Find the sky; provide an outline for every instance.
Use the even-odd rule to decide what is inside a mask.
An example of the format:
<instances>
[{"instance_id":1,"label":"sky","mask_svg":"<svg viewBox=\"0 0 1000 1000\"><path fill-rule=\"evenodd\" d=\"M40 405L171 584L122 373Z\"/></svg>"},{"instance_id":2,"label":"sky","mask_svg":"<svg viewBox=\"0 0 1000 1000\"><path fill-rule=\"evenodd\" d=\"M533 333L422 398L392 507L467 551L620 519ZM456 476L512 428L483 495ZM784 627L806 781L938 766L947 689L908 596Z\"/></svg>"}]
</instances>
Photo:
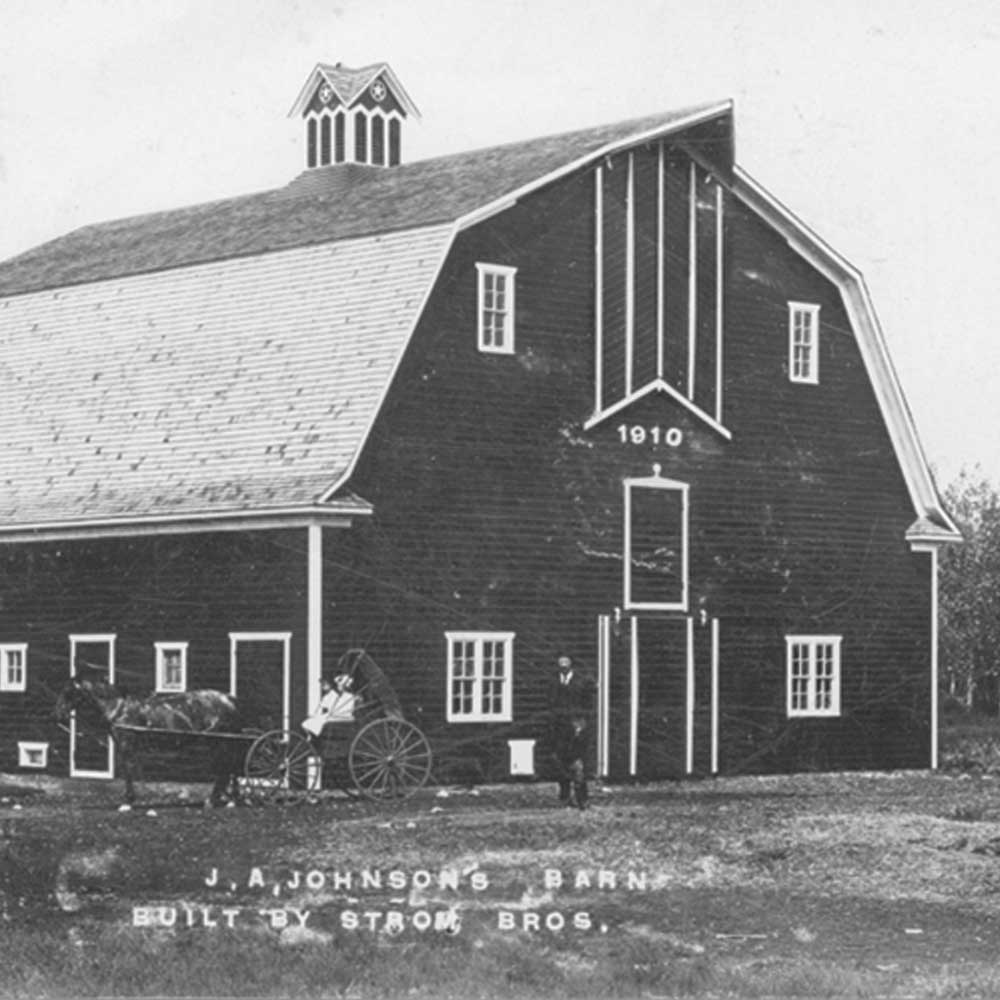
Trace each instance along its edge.
<instances>
[{"instance_id":1,"label":"sky","mask_svg":"<svg viewBox=\"0 0 1000 1000\"><path fill-rule=\"evenodd\" d=\"M964 468L975 467L1000 484L999 342L991 310L1000 237L1000 200L992 190L1000 169L1000 117L994 107L1000 57L1000 23L992 0L707 0L503 0L4 0L0 2L0 260L89 223L282 186L303 168L301 125L286 116L306 77L319 60L355 66L386 60L422 112L404 135L404 159L414 160L724 99L735 101L736 157L741 166L864 274L927 454L942 489Z\"/></svg>"}]
</instances>

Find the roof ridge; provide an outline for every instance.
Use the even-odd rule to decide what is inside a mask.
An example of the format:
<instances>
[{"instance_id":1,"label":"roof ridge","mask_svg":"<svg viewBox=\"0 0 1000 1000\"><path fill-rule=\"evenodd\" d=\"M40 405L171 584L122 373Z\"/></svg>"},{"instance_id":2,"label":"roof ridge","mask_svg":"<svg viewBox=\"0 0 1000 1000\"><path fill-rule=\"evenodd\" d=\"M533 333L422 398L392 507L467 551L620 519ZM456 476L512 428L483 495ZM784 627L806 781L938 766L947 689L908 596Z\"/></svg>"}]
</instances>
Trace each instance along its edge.
<instances>
[{"instance_id":1,"label":"roof ridge","mask_svg":"<svg viewBox=\"0 0 1000 1000\"><path fill-rule=\"evenodd\" d=\"M605 122L601 124L534 136L530 138L517 140L450 153L440 154L419 160L410 161L393 169L437 162L442 160L476 156L492 151L503 151L547 141L566 140L599 133L606 130L627 128L640 123L653 123L663 118L666 125L668 120L706 112L714 108L733 107L732 98L703 103L628 118Z\"/></svg>"},{"instance_id":2,"label":"roof ridge","mask_svg":"<svg viewBox=\"0 0 1000 1000\"><path fill-rule=\"evenodd\" d=\"M372 167L345 173L356 165L344 164L304 171L280 187L90 223L27 250L0 263L0 297L259 254L380 233L421 229L449 221L474 220L479 210L491 211L513 192L524 193L607 152L627 147L631 142L650 141L663 132L700 125L731 113L732 101L701 104L554 134L440 155L387 168Z\"/></svg>"}]
</instances>

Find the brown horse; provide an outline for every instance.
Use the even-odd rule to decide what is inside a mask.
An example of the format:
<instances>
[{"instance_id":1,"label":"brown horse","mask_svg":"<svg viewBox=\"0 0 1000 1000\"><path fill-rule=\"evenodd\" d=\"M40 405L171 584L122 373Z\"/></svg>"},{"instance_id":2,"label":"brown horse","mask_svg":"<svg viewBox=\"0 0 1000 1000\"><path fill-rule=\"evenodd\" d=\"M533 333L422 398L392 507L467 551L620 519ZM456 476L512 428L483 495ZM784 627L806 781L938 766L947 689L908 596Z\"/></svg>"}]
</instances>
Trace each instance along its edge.
<instances>
[{"instance_id":1,"label":"brown horse","mask_svg":"<svg viewBox=\"0 0 1000 1000\"><path fill-rule=\"evenodd\" d=\"M74 676L60 694L54 707L58 722L66 723L73 711L81 711L112 739L120 757L125 785L125 801L131 804L135 799L135 782L142 740L149 739L146 732L199 735L208 736L214 781L210 799L213 805L221 804L228 790L233 802L240 800L237 777L246 749L245 742L233 736L243 731L240 716L232 697L216 690L199 690L177 693L158 693L142 698L127 695L122 689L105 681Z\"/></svg>"}]
</instances>

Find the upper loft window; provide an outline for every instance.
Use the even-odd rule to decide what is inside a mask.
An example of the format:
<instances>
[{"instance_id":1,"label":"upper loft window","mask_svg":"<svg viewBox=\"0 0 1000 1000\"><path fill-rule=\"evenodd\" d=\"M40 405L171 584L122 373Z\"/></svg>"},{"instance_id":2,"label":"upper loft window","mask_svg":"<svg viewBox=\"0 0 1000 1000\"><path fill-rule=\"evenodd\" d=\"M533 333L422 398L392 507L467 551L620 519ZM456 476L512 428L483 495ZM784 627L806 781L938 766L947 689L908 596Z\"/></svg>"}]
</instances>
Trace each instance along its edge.
<instances>
[{"instance_id":1,"label":"upper loft window","mask_svg":"<svg viewBox=\"0 0 1000 1000\"><path fill-rule=\"evenodd\" d=\"M27 644L0 644L0 691L11 692L26 692L27 668Z\"/></svg>"},{"instance_id":2,"label":"upper loft window","mask_svg":"<svg viewBox=\"0 0 1000 1000\"><path fill-rule=\"evenodd\" d=\"M187 658L188 644L184 642L159 642L155 644L156 656L156 692L182 692L186 690L187 684Z\"/></svg>"},{"instance_id":3,"label":"upper loft window","mask_svg":"<svg viewBox=\"0 0 1000 1000\"><path fill-rule=\"evenodd\" d=\"M787 712L790 717L813 716L840 716L841 636L787 636Z\"/></svg>"},{"instance_id":4,"label":"upper loft window","mask_svg":"<svg viewBox=\"0 0 1000 1000\"><path fill-rule=\"evenodd\" d=\"M630 609L669 610L687 610L688 601L688 485L659 476L659 467L655 467L655 475L645 479L625 479L624 516L624 604Z\"/></svg>"},{"instance_id":5,"label":"upper loft window","mask_svg":"<svg viewBox=\"0 0 1000 1000\"><path fill-rule=\"evenodd\" d=\"M478 279L478 347L481 352L512 354L514 349L515 267L477 263Z\"/></svg>"},{"instance_id":6,"label":"upper loft window","mask_svg":"<svg viewBox=\"0 0 1000 1000\"><path fill-rule=\"evenodd\" d=\"M819 305L794 302L789 302L789 377L792 382L812 384L819 384Z\"/></svg>"}]
</instances>

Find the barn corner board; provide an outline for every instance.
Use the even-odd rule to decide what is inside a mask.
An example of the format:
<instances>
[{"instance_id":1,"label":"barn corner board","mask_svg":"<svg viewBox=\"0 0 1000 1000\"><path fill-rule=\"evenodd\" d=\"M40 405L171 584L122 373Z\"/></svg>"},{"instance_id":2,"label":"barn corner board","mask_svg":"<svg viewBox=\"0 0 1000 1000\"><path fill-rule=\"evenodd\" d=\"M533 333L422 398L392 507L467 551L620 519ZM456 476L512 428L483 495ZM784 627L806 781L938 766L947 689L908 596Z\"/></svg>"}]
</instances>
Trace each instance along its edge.
<instances>
[{"instance_id":1,"label":"barn corner board","mask_svg":"<svg viewBox=\"0 0 1000 1000\"><path fill-rule=\"evenodd\" d=\"M609 780L816 769L936 766L937 552L959 535L940 501L861 275L734 162L732 103L721 102L419 162L405 161L405 129L420 112L390 67L319 63L309 74L290 111L303 124L302 172L278 190L81 228L0 264L0 432L4 485L0 499L0 769L107 778L115 772L114 751L79 718L66 734L50 721L56 691L84 667L138 692L213 687L238 695L260 728L294 728L316 699L320 677L348 647L368 649L435 746L441 780L547 774L546 694L557 655L567 652L594 682L594 766ZM161 755L159 777L196 776L182 752Z\"/></svg>"}]
</instances>

